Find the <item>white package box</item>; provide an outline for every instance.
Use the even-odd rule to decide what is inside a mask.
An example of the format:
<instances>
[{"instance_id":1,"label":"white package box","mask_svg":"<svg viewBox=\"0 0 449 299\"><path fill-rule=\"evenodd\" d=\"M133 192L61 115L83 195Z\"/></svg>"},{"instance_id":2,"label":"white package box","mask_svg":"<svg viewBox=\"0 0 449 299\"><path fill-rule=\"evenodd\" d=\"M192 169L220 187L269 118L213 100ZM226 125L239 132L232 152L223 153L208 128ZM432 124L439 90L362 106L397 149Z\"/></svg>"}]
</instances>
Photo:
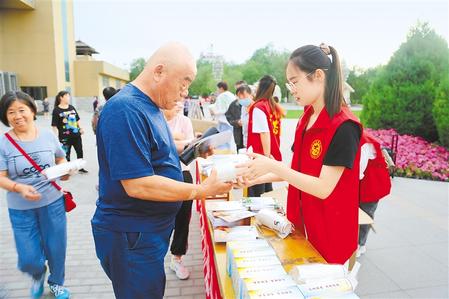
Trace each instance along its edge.
<instances>
[{"instance_id":1,"label":"white package box","mask_svg":"<svg viewBox=\"0 0 449 299\"><path fill-rule=\"evenodd\" d=\"M236 279L237 271L242 268L252 268L269 266L273 266L277 265L281 266L281 263L278 258L275 254L267 256L251 257L238 258L234 259L233 258L232 265L231 280Z\"/></svg>"},{"instance_id":2,"label":"white package box","mask_svg":"<svg viewBox=\"0 0 449 299\"><path fill-rule=\"evenodd\" d=\"M273 255L267 256L257 257L253 257L237 258L233 260L235 264L235 269L240 268L246 268L264 266L274 265L281 264L277 256L273 253Z\"/></svg>"},{"instance_id":3,"label":"white package box","mask_svg":"<svg viewBox=\"0 0 449 299\"><path fill-rule=\"evenodd\" d=\"M313 280L334 279L345 278L348 273L346 269L343 265L336 264L332 264L312 263L314 264L295 265L289 274L296 280L298 284L302 284L315 281Z\"/></svg>"},{"instance_id":4,"label":"white package box","mask_svg":"<svg viewBox=\"0 0 449 299\"><path fill-rule=\"evenodd\" d=\"M243 279L243 281L239 298L246 299L250 298L249 292L253 291L264 290L272 290L270 291L277 290L285 289L287 288L296 286L296 284L292 278L288 274L280 277L271 277L269 276L265 278L251 278Z\"/></svg>"},{"instance_id":5,"label":"white package box","mask_svg":"<svg viewBox=\"0 0 449 299\"><path fill-rule=\"evenodd\" d=\"M297 286L293 286L285 289L275 290L265 290L249 291L248 294L248 298L251 299L304 299L304 297Z\"/></svg>"},{"instance_id":6,"label":"white package box","mask_svg":"<svg viewBox=\"0 0 449 299\"><path fill-rule=\"evenodd\" d=\"M274 251L271 247L255 248L249 247L245 247L243 248L235 249L231 249L227 255L227 265L228 273L233 273L233 268L235 265L234 261L238 258L255 257L267 256L271 256L276 255Z\"/></svg>"},{"instance_id":7,"label":"white package box","mask_svg":"<svg viewBox=\"0 0 449 299\"><path fill-rule=\"evenodd\" d=\"M258 267L248 268L240 268L235 271L235 275L232 278L232 282L235 294L240 294L243 281L243 279L251 278L274 277L278 277L283 276L287 274L283 266L279 265L275 265L273 266Z\"/></svg>"},{"instance_id":8,"label":"white package box","mask_svg":"<svg viewBox=\"0 0 449 299\"><path fill-rule=\"evenodd\" d=\"M236 154L232 155L215 155L211 156L213 163L213 168L212 167L205 169L208 176L210 176L210 172L211 172L214 167L217 173L217 179L224 182L235 181L237 176L237 172L236 165L238 165L249 161L249 157L244 154Z\"/></svg>"},{"instance_id":9,"label":"white package box","mask_svg":"<svg viewBox=\"0 0 449 299\"><path fill-rule=\"evenodd\" d=\"M310 283L297 285L305 298L313 298L322 296L324 298L332 297L333 298L341 296L348 294L353 293L353 288L352 284L349 279L342 278L344 279L334 279L320 280L322 281L317 280Z\"/></svg>"},{"instance_id":10,"label":"white package box","mask_svg":"<svg viewBox=\"0 0 449 299\"><path fill-rule=\"evenodd\" d=\"M227 255L230 255L230 250L242 248L246 248L250 247L251 248L266 248L271 247L268 242L264 239L256 239L258 240L244 241L246 242L236 241L228 241L226 244L226 251Z\"/></svg>"}]
</instances>

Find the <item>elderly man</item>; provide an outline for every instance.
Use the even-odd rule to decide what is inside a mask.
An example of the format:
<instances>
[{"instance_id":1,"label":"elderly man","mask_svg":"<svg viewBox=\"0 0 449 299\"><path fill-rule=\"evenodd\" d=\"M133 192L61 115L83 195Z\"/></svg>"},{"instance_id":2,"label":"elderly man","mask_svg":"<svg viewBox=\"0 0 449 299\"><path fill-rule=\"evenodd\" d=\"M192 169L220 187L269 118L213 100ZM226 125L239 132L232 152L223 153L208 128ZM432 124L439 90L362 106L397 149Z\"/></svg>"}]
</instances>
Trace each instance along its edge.
<instances>
[{"instance_id":1,"label":"elderly man","mask_svg":"<svg viewBox=\"0 0 449 299\"><path fill-rule=\"evenodd\" d=\"M112 281L115 296L120 299L163 298L165 286L164 257L168 248L170 235L174 225L174 220L183 200L197 199L230 191L231 184L219 182L214 172L202 185L184 183L179 159L175 145L164 117L160 109L171 109L188 94L188 89L196 74L195 60L185 47L176 43L170 43L158 49L150 58L141 74L111 99L102 111L97 130L97 137L99 168L99 198L97 202L97 208L92 220L92 226L97 255L105 272Z\"/></svg>"}]
</instances>

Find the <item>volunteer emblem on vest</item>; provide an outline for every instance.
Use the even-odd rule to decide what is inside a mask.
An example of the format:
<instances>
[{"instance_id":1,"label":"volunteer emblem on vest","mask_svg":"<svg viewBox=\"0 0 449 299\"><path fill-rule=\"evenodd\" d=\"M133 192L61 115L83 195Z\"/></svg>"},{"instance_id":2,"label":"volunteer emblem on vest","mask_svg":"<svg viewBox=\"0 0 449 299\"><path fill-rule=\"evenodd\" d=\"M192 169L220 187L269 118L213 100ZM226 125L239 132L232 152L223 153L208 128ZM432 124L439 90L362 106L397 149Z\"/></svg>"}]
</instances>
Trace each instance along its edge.
<instances>
[{"instance_id":1,"label":"volunteer emblem on vest","mask_svg":"<svg viewBox=\"0 0 449 299\"><path fill-rule=\"evenodd\" d=\"M322 149L322 144L320 140L318 138L311 143L310 151L310 155L313 159L317 159L321 155Z\"/></svg>"}]
</instances>

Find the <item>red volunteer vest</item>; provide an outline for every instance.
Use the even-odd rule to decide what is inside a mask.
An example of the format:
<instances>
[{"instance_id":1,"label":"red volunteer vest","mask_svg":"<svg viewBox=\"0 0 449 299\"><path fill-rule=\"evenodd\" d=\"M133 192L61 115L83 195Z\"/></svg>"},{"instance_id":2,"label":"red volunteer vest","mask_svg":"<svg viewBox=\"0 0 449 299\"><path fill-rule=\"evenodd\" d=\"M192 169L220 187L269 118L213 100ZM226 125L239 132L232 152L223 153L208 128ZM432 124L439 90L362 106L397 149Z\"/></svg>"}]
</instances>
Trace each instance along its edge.
<instances>
[{"instance_id":1,"label":"red volunteer vest","mask_svg":"<svg viewBox=\"0 0 449 299\"><path fill-rule=\"evenodd\" d=\"M346 262L357 248L358 238L359 177L360 148L356 155L352 169L346 168L332 193L326 199L322 200L305 192L299 190L291 185L289 187L287 203L287 218L295 225L296 229L302 232L325 259L329 263L335 263L342 264ZM347 121L352 121L361 126L359 120L345 107L331 119L324 108L313 125L309 130L304 132L313 110L311 106L306 108L304 114L299 121L296 132L292 165L293 169L312 176L319 177L327 150L336 131L341 124Z\"/></svg>"},{"instance_id":2,"label":"red volunteer vest","mask_svg":"<svg viewBox=\"0 0 449 299\"><path fill-rule=\"evenodd\" d=\"M270 134L271 154L276 160L281 161L282 157L280 150L280 139L281 121L280 116L276 116L273 112L271 108L267 99L261 99L252 105L249 110L248 134L247 145L248 149L251 145L254 153L264 154L260 137L260 133L253 133L253 109L258 108L264 112L267 118L269 129Z\"/></svg>"},{"instance_id":3,"label":"red volunteer vest","mask_svg":"<svg viewBox=\"0 0 449 299\"><path fill-rule=\"evenodd\" d=\"M368 161L368 163L363 178L360 182L360 201L365 203L368 202L377 202L390 193L391 187L391 181L386 161L383 156L380 144L375 138L366 132L363 132L360 144L370 143L374 146L376 153L376 158Z\"/></svg>"}]
</instances>

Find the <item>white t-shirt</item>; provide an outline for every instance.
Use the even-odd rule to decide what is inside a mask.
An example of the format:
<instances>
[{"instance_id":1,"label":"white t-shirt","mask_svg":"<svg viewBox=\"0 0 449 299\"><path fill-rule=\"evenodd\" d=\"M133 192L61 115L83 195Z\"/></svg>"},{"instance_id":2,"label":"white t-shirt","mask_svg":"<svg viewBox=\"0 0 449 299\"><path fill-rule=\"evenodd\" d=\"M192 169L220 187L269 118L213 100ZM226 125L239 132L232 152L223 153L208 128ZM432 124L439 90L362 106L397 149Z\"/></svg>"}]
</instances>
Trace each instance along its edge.
<instances>
[{"instance_id":1,"label":"white t-shirt","mask_svg":"<svg viewBox=\"0 0 449 299\"><path fill-rule=\"evenodd\" d=\"M216 115L218 121L227 124L229 124L226 118L225 114L228 109L230 105L235 99L235 95L228 91L226 91L218 95L218 96L215 103L215 107L214 111Z\"/></svg>"},{"instance_id":2,"label":"white t-shirt","mask_svg":"<svg viewBox=\"0 0 449 299\"><path fill-rule=\"evenodd\" d=\"M262 133L269 132L269 127L267 117L265 113L261 110L258 108L254 108L253 113L253 127L252 129L253 133Z\"/></svg>"},{"instance_id":3,"label":"white t-shirt","mask_svg":"<svg viewBox=\"0 0 449 299\"><path fill-rule=\"evenodd\" d=\"M366 143L361 147L360 164L359 178L361 181L364 177L364 173L367 167L368 161L376 158L376 151L374 145L370 143Z\"/></svg>"}]
</instances>

